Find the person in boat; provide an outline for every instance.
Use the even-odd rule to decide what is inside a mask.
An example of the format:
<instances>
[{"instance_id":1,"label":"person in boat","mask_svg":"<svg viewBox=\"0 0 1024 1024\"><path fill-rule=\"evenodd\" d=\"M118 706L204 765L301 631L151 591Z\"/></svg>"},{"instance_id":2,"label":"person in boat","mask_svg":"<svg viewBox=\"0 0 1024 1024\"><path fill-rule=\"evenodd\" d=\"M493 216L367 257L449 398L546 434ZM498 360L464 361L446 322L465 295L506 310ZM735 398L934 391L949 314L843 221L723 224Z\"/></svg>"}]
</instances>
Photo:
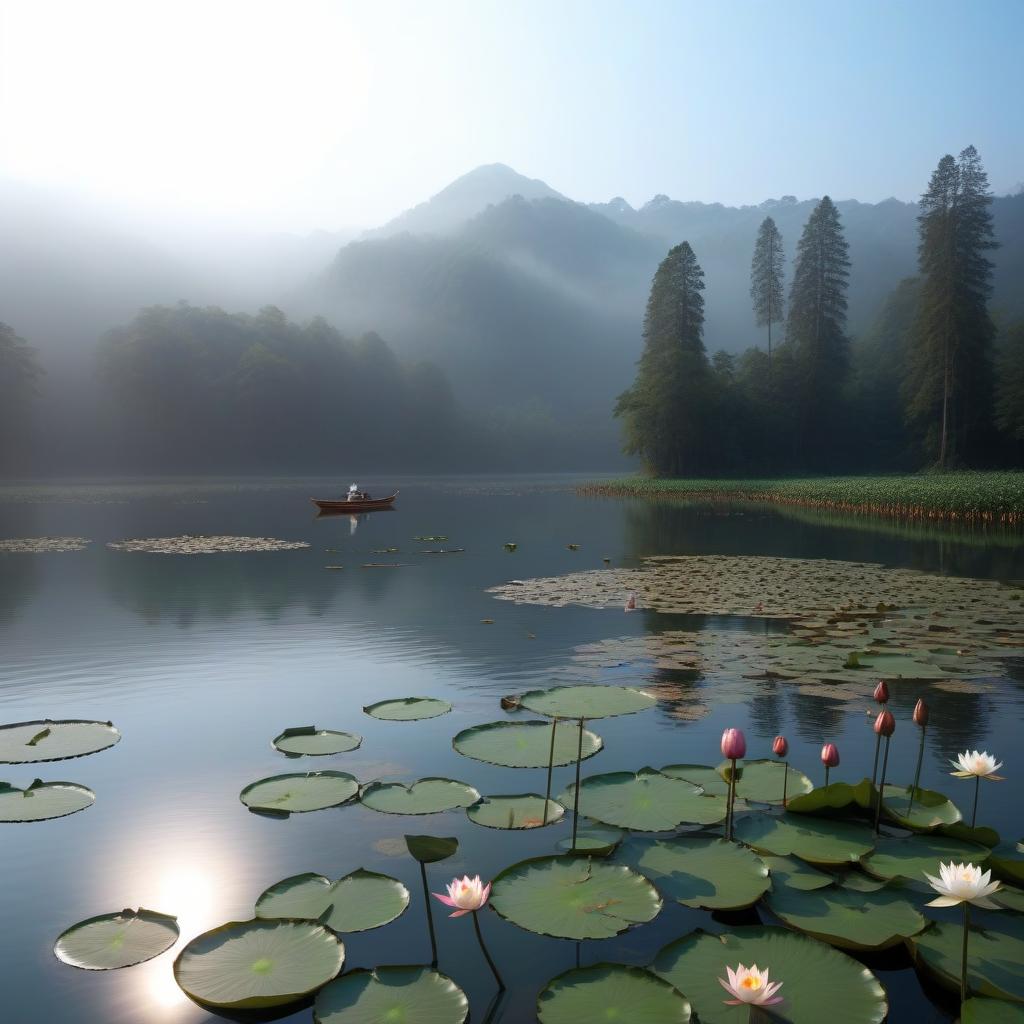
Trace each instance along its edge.
<instances>
[{"instance_id":1,"label":"person in boat","mask_svg":"<svg viewBox=\"0 0 1024 1024\"><path fill-rule=\"evenodd\" d=\"M349 501L368 500L369 496L367 492L360 491L357 484L352 483L348 491L346 500Z\"/></svg>"}]
</instances>

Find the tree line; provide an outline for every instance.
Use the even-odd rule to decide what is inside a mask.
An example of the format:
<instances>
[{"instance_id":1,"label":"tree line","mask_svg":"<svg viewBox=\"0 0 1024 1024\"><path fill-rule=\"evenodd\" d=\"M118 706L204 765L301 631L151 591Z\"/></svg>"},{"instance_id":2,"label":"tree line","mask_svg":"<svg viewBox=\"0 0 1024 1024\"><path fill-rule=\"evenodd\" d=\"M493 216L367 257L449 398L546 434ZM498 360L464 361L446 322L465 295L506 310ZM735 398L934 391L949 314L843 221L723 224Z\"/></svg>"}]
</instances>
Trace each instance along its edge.
<instances>
[{"instance_id":1,"label":"tree line","mask_svg":"<svg viewBox=\"0 0 1024 1024\"><path fill-rule=\"evenodd\" d=\"M756 346L736 356L720 351L709 357L704 344L704 276L692 247L685 241L670 250L654 276L643 323L644 346L633 385L619 397L614 413L624 422L625 450L642 458L649 471L666 476L717 476L1024 465L1024 321L998 331L988 309L993 267L986 254L995 247L988 180L976 149L968 147L956 158L943 156L921 199L919 217L919 277L898 282L869 333L854 342L846 332L847 288L852 267L838 209L827 195L815 207L799 239L788 297L784 298L783 241L771 216L764 219L756 238L751 267L751 296L755 324L767 329L767 349ZM772 327L783 326L783 339L773 344Z\"/></svg>"}]
</instances>

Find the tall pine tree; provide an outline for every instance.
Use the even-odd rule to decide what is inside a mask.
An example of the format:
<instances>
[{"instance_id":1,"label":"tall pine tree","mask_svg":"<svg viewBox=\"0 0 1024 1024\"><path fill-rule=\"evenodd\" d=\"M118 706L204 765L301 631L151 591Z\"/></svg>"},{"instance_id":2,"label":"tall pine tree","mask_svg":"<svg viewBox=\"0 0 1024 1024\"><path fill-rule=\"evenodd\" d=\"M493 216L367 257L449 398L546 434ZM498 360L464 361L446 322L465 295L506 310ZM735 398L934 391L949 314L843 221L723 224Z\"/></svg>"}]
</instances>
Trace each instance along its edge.
<instances>
[{"instance_id":1,"label":"tall pine tree","mask_svg":"<svg viewBox=\"0 0 1024 1024\"><path fill-rule=\"evenodd\" d=\"M825 196L814 209L799 240L790 297L786 333L786 345L792 360L795 412L805 468L821 469L834 455L839 429L843 387L849 370L849 342L845 332L847 303L846 294L850 263L838 211L829 197Z\"/></svg>"},{"instance_id":2,"label":"tall pine tree","mask_svg":"<svg viewBox=\"0 0 1024 1024\"><path fill-rule=\"evenodd\" d=\"M704 308L704 275L688 242L684 242L671 249L656 271L646 309L643 334L645 344L633 386L619 397L614 413L625 421L626 452L640 455L649 469L657 473L677 476L709 471L713 464L711 413L713 405L711 372L703 340Z\"/></svg>"},{"instance_id":3,"label":"tall pine tree","mask_svg":"<svg viewBox=\"0 0 1024 1024\"><path fill-rule=\"evenodd\" d=\"M919 262L923 284L918 314L911 340L908 375L905 387L908 420L917 427L925 452L940 469L956 463L975 463L983 456L990 427L993 390L991 360L995 329L986 307L991 290L992 263L984 254L995 247L990 207L992 198L985 172L974 146L962 150L958 160L947 154L940 161L921 200L919 219Z\"/></svg>"},{"instance_id":4,"label":"tall pine tree","mask_svg":"<svg viewBox=\"0 0 1024 1024\"><path fill-rule=\"evenodd\" d=\"M772 352L772 324L783 322L783 275L784 257L781 235L772 217L766 217L760 226L754 249L751 271L751 286L750 290L757 326L768 326L768 368L770 373Z\"/></svg>"}]
</instances>

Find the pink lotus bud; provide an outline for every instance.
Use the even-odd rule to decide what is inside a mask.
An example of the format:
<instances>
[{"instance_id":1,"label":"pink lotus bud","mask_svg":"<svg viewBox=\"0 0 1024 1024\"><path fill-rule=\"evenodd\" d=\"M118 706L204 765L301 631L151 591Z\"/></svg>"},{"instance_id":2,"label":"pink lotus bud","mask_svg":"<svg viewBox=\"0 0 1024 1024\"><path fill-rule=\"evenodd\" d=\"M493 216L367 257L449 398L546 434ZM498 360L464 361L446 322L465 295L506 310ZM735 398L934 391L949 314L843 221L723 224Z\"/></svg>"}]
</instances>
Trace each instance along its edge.
<instances>
[{"instance_id":1,"label":"pink lotus bud","mask_svg":"<svg viewBox=\"0 0 1024 1024\"><path fill-rule=\"evenodd\" d=\"M746 750L746 743L744 735L740 729L730 728L723 732L721 743L721 751L724 757L731 760L736 760L741 759L745 756Z\"/></svg>"},{"instance_id":2,"label":"pink lotus bud","mask_svg":"<svg viewBox=\"0 0 1024 1024\"><path fill-rule=\"evenodd\" d=\"M624 607L625 612L636 610L637 607L636 592L631 592Z\"/></svg>"},{"instance_id":3,"label":"pink lotus bud","mask_svg":"<svg viewBox=\"0 0 1024 1024\"><path fill-rule=\"evenodd\" d=\"M788 754L788 743L784 736L779 735L775 737L772 747L773 751L778 757L783 758Z\"/></svg>"},{"instance_id":4,"label":"pink lotus bud","mask_svg":"<svg viewBox=\"0 0 1024 1024\"><path fill-rule=\"evenodd\" d=\"M885 709L878 714L873 727L876 734L887 737L891 737L895 730L895 718L889 710Z\"/></svg>"},{"instance_id":5,"label":"pink lotus bud","mask_svg":"<svg viewBox=\"0 0 1024 1024\"><path fill-rule=\"evenodd\" d=\"M916 703L913 713L913 722L923 728L928 725L929 711L927 704L922 697Z\"/></svg>"},{"instance_id":6,"label":"pink lotus bud","mask_svg":"<svg viewBox=\"0 0 1024 1024\"><path fill-rule=\"evenodd\" d=\"M884 680L880 680L875 688L873 696L875 701L881 704L885 704L889 701L890 697L888 686Z\"/></svg>"},{"instance_id":7,"label":"pink lotus bud","mask_svg":"<svg viewBox=\"0 0 1024 1024\"><path fill-rule=\"evenodd\" d=\"M839 765L840 761L840 757L837 747L832 743L827 743L822 746L821 755L822 763L829 768L833 768Z\"/></svg>"}]
</instances>

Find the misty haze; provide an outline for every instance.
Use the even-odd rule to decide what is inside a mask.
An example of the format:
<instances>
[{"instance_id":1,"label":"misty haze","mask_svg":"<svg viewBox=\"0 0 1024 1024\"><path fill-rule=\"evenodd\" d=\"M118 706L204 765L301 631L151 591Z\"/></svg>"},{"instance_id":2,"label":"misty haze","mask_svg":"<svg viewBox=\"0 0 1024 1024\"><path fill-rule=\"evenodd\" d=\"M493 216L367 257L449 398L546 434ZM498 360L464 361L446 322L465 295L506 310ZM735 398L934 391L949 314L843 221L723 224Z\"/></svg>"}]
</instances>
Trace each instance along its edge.
<instances>
[{"instance_id":1,"label":"misty haze","mask_svg":"<svg viewBox=\"0 0 1024 1024\"><path fill-rule=\"evenodd\" d=\"M1016 758L1024 714L1024 150L1019 108L1024 10L1011 0L820 3L433 0L185 1L13 0L0 6L0 862L5 878L0 1018L13 1024L196 1024L213 1020L547 1024L787 1021L791 1024L1024 1021L1024 853Z\"/></svg>"}]
</instances>

